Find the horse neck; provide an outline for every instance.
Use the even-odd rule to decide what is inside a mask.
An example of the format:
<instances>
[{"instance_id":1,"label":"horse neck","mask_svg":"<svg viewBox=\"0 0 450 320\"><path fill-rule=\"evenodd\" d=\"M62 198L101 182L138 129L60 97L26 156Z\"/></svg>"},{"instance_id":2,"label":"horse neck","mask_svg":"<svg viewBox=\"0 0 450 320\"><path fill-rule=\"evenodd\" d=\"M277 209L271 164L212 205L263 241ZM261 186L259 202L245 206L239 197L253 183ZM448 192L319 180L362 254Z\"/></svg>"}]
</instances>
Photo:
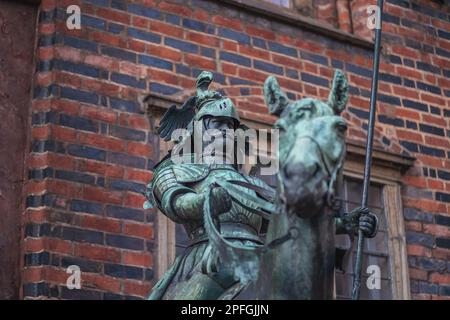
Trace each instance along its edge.
<instances>
[{"instance_id":1,"label":"horse neck","mask_svg":"<svg viewBox=\"0 0 450 320\"><path fill-rule=\"evenodd\" d=\"M335 230L333 217L328 209L324 209L317 215L307 219L299 217L295 214L287 215L286 210L282 210L280 214L275 215L269 226L267 237L267 243L285 235L293 228L297 229L298 237L270 250L262 257L260 286L264 287L270 292L267 298L278 299L331 299L333 291L334 255L334 236Z\"/></svg>"}]
</instances>

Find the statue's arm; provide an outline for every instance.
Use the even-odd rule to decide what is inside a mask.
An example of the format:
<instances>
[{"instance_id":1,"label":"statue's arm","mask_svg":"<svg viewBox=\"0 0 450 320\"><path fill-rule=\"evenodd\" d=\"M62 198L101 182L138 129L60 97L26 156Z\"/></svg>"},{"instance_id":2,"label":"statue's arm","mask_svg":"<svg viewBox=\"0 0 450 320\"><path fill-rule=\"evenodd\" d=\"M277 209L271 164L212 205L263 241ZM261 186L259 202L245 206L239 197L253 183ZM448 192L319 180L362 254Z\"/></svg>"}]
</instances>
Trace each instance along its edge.
<instances>
[{"instance_id":1,"label":"statue's arm","mask_svg":"<svg viewBox=\"0 0 450 320\"><path fill-rule=\"evenodd\" d=\"M175 176L170 168L165 168L154 177L153 193L153 197L160 210L169 218L175 222L180 223L187 221L203 220L203 208L206 195L204 192L199 193L192 189L178 182ZM230 200L224 189L220 188L215 188L212 192L212 200L218 213L229 211L231 207Z\"/></svg>"}]
</instances>

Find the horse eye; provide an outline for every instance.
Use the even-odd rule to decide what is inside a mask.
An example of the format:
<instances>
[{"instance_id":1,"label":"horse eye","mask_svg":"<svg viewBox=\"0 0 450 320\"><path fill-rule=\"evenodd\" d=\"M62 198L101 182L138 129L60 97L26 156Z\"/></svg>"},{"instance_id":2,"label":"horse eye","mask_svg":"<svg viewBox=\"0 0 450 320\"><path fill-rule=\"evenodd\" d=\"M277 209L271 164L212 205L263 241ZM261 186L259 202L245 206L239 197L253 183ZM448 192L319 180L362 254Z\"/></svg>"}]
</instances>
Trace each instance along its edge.
<instances>
[{"instance_id":1,"label":"horse eye","mask_svg":"<svg viewBox=\"0 0 450 320\"><path fill-rule=\"evenodd\" d=\"M341 132L345 132L347 129L348 128L346 123L342 121L340 121L336 123L336 128Z\"/></svg>"}]
</instances>

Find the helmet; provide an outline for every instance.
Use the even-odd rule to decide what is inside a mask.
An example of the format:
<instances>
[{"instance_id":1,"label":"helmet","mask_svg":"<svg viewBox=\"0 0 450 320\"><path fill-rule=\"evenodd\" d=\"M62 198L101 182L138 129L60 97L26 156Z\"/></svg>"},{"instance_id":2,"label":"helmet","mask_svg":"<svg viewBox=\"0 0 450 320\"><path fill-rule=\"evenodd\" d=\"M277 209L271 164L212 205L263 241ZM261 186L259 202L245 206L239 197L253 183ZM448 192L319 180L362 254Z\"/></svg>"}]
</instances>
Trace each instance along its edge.
<instances>
[{"instance_id":1,"label":"helmet","mask_svg":"<svg viewBox=\"0 0 450 320\"><path fill-rule=\"evenodd\" d=\"M195 115L193 120L196 121L201 120L204 116L221 117L226 117L234 119L237 124L240 124L240 119L236 109L231 99L227 98L220 98L216 99L209 99L202 104L199 109Z\"/></svg>"}]
</instances>

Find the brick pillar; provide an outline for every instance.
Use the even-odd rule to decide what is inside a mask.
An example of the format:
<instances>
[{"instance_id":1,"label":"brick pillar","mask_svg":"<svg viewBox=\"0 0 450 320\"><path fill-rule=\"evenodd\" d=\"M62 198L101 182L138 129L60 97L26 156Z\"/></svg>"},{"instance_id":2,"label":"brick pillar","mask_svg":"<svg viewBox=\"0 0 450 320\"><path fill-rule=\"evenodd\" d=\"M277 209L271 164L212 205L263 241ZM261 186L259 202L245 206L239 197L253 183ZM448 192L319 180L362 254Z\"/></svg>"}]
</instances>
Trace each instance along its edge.
<instances>
[{"instance_id":1,"label":"brick pillar","mask_svg":"<svg viewBox=\"0 0 450 320\"><path fill-rule=\"evenodd\" d=\"M332 25L336 27L338 27L337 18L336 5L335 1L323 0L315 0L314 2L316 13L316 18L319 20L323 21Z\"/></svg>"},{"instance_id":2,"label":"brick pillar","mask_svg":"<svg viewBox=\"0 0 450 320\"><path fill-rule=\"evenodd\" d=\"M27 164L29 178L26 184L26 201L24 243L23 299L47 298L66 299L141 299L147 296L153 283L153 210L142 210L145 186L152 177L153 153L148 120L139 107L138 97L147 92L146 68L136 65L136 53L115 47L119 40L104 32L96 32L88 24L96 26L96 20L85 22L83 32L67 29L65 22L65 5L61 2L43 1L40 8L36 57L37 72L34 77L34 93L31 110L31 145ZM81 270L81 289L70 289L65 285L69 275L66 268L76 264ZM83 13L93 13L92 4L79 2ZM120 31L121 26L110 22L111 33ZM106 8L101 8L107 17L116 12ZM116 19L131 18L124 14Z\"/></svg>"},{"instance_id":3,"label":"brick pillar","mask_svg":"<svg viewBox=\"0 0 450 320\"><path fill-rule=\"evenodd\" d=\"M367 7L370 5L376 5L377 0L350 0L351 16L354 34L360 37L365 38L371 40L373 36L373 30L370 30L367 26L367 22L369 15L367 12Z\"/></svg>"},{"instance_id":4,"label":"brick pillar","mask_svg":"<svg viewBox=\"0 0 450 320\"><path fill-rule=\"evenodd\" d=\"M347 32L352 33L352 28L351 17L349 0L336 0L337 18L338 23L340 29Z\"/></svg>"}]
</instances>

